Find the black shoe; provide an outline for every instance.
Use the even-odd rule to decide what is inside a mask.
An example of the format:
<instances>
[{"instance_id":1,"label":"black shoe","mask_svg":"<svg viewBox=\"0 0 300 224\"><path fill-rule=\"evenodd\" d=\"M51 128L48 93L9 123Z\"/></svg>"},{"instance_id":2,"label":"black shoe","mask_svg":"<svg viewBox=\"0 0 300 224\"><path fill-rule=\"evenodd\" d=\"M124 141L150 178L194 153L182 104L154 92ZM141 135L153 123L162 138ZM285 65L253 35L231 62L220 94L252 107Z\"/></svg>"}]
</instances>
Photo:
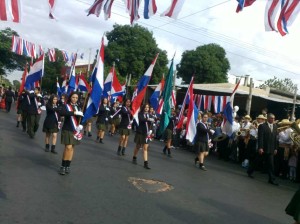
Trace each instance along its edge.
<instances>
[{"instance_id":1,"label":"black shoe","mask_svg":"<svg viewBox=\"0 0 300 224\"><path fill-rule=\"evenodd\" d=\"M249 172L247 172L248 177L250 178L254 178L254 176Z\"/></svg>"},{"instance_id":2,"label":"black shoe","mask_svg":"<svg viewBox=\"0 0 300 224\"><path fill-rule=\"evenodd\" d=\"M92 134L90 133L88 133L88 137L92 137Z\"/></svg>"},{"instance_id":3,"label":"black shoe","mask_svg":"<svg viewBox=\"0 0 300 224\"><path fill-rule=\"evenodd\" d=\"M163 154L167 155L166 154L166 148L163 149Z\"/></svg>"},{"instance_id":4,"label":"black shoe","mask_svg":"<svg viewBox=\"0 0 300 224\"><path fill-rule=\"evenodd\" d=\"M66 167L62 167L64 166L60 167L59 174L61 175L65 175L66 173Z\"/></svg>"},{"instance_id":5,"label":"black shoe","mask_svg":"<svg viewBox=\"0 0 300 224\"><path fill-rule=\"evenodd\" d=\"M69 174L70 172L70 167L66 167L65 170L65 174Z\"/></svg>"},{"instance_id":6,"label":"black shoe","mask_svg":"<svg viewBox=\"0 0 300 224\"><path fill-rule=\"evenodd\" d=\"M133 158L132 163L136 165L137 165L137 158Z\"/></svg>"},{"instance_id":7,"label":"black shoe","mask_svg":"<svg viewBox=\"0 0 300 224\"><path fill-rule=\"evenodd\" d=\"M206 167L203 165L204 166L200 166L200 169L204 171L207 171Z\"/></svg>"},{"instance_id":8,"label":"black shoe","mask_svg":"<svg viewBox=\"0 0 300 224\"><path fill-rule=\"evenodd\" d=\"M148 161L145 161L144 164L144 168L147 169L151 169L148 165Z\"/></svg>"},{"instance_id":9,"label":"black shoe","mask_svg":"<svg viewBox=\"0 0 300 224\"><path fill-rule=\"evenodd\" d=\"M122 148L122 156L125 156L125 148Z\"/></svg>"},{"instance_id":10,"label":"black shoe","mask_svg":"<svg viewBox=\"0 0 300 224\"><path fill-rule=\"evenodd\" d=\"M268 183L275 186L279 186L279 184L273 181L269 180Z\"/></svg>"},{"instance_id":11,"label":"black shoe","mask_svg":"<svg viewBox=\"0 0 300 224\"><path fill-rule=\"evenodd\" d=\"M199 161L198 157L197 156L194 160L195 165L197 165L197 164Z\"/></svg>"},{"instance_id":12,"label":"black shoe","mask_svg":"<svg viewBox=\"0 0 300 224\"><path fill-rule=\"evenodd\" d=\"M121 146L119 146L117 151L117 155L121 156Z\"/></svg>"},{"instance_id":13,"label":"black shoe","mask_svg":"<svg viewBox=\"0 0 300 224\"><path fill-rule=\"evenodd\" d=\"M56 150L55 149L51 149L51 153L56 154L58 154Z\"/></svg>"}]
</instances>

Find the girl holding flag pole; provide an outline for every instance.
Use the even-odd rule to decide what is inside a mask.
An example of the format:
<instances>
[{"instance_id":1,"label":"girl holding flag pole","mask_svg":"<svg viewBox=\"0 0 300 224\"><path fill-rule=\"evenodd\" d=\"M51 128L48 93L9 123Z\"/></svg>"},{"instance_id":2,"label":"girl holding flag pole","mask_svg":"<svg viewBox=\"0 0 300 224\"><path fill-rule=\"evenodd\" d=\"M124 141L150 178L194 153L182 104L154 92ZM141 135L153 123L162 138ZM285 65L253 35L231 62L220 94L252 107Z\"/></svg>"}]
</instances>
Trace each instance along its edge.
<instances>
[{"instance_id":1,"label":"girl holding flag pole","mask_svg":"<svg viewBox=\"0 0 300 224\"><path fill-rule=\"evenodd\" d=\"M63 154L62 162L59 173L62 175L69 174L70 172L70 165L73 157L74 149L75 145L79 145L81 138L82 140L82 135L80 132L82 129L82 125L79 125L80 121L80 119L83 115L83 113L77 104L79 96L77 92L72 92L65 106L62 106L61 115L65 117L61 135L61 143L65 145L64 151Z\"/></svg>"},{"instance_id":2,"label":"girl holding flag pole","mask_svg":"<svg viewBox=\"0 0 300 224\"><path fill-rule=\"evenodd\" d=\"M145 169L151 169L148 165L148 145L151 138L152 131L150 127L151 127L151 123L154 122L154 118L151 118L149 114L150 105L147 103L141 108L141 112L139 112L138 117L139 123L134 140L136 144L136 146L134 150L133 159L133 164L137 164L137 155L140 148L144 149L143 150L144 166Z\"/></svg>"}]
</instances>

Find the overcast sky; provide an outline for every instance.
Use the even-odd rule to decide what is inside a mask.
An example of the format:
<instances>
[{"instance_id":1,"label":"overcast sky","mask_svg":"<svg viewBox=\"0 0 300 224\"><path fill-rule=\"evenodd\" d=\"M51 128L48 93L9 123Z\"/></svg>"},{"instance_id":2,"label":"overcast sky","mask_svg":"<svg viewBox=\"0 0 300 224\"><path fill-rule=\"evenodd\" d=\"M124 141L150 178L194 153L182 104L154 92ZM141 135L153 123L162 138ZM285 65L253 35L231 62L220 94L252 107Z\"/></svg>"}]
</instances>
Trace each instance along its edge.
<instances>
[{"instance_id":1,"label":"overcast sky","mask_svg":"<svg viewBox=\"0 0 300 224\"><path fill-rule=\"evenodd\" d=\"M289 34L282 38L278 32L264 32L264 15L266 0L259 0L239 13L234 12L238 3L234 0L186 0L182 10L177 20L159 16L170 4L171 0L157 0L158 13L148 20L142 19L143 5L143 0L140 9L141 19L136 22L152 31L159 47L168 52L169 60L176 53L175 63L180 63L181 55L185 50L191 50L203 44L216 43L220 45L226 50L231 66L230 74L239 75L249 75L255 79L266 80L275 76L281 79L290 78L300 87L300 56L299 52L300 28L300 21L299 17L289 29ZM47 0L22 0L22 23L0 22L0 30L9 27L18 32L21 37L31 42L42 45L45 49L53 47L66 50L70 53L76 51L85 53L85 60L88 60L88 52L91 47L93 58L98 47L102 36L106 31L111 31L113 24L130 24L128 15L125 11L123 0L115 0L112 10L112 14L110 20L104 20L102 12L99 18L94 15L87 16L86 10L95 0L58 0L54 14L58 21L48 19L48 7ZM20 75L14 75L15 79Z\"/></svg>"}]
</instances>

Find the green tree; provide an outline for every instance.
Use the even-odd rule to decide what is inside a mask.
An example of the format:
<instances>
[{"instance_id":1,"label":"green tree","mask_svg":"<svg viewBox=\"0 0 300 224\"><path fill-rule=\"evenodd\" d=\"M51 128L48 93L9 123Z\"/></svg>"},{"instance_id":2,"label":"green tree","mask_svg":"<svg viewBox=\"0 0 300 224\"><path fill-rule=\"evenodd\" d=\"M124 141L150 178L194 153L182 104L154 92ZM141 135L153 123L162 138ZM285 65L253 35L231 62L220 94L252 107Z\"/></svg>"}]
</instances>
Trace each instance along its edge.
<instances>
[{"instance_id":1,"label":"green tree","mask_svg":"<svg viewBox=\"0 0 300 224\"><path fill-rule=\"evenodd\" d=\"M157 84L161 79L163 73L167 73L168 69L167 66L168 62L167 55L166 51L159 49L154 38L152 33L145 28L141 26L137 25L132 26L128 25L114 25L114 29L106 34L108 40L108 44L105 49L105 65L111 67L115 61L115 66L117 73L124 77L129 74L132 74L131 84L136 84L140 78L142 76L149 66L157 53L160 53L153 71L152 78L150 82Z\"/></svg>"},{"instance_id":2,"label":"green tree","mask_svg":"<svg viewBox=\"0 0 300 224\"><path fill-rule=\"evenodd\" d=\"M19 90L21 84L20 81L16 80L13 80L13 85L16 90Z\"/></svg>"},{"instance_id":3,"label":"green tree","mask_svg":"<svg viewBox=\"0 0 300 224\"><path fill-rule=\"evenodd\" d=\"M185 82L189 83L192 76L194 75L195 83L222 83L227 82L227 73L230 68L229 60L226 57L226 53L224 49L220 46L216 44L209 44L198 47L194 50L188 50L183 52L181 61L177 66L177 72L178 70L177 76L182 77Z\"/></svg>"},{"instance_id":4,"label":"green tree","mask_svg":"<svg viewBox=\"0 0 300 224\"><path fill-rule=\"evenodd\" d=\"M57 90L56 83L57 77L59 81L59 83L62 83L62 73L61 75L62 70L66 65L66 64L63 59L62 53L56 49L55 48L56 54L56 61L54 62L49 62L49 58L47 53L45 54L44 75L42 79L42 84L41 86L43 91L47 91L48 93L52 93L56 94Z\"/></svg>"},{"instance_id":5,"label":"green tree","mask_svg":"<svg viewBox=\"0 0 300 224\"><path fill-rule=\"evenodd\" d=\"M271 88L278 89L276 90L281 90L285 92L289 92L294 94L295 88L297 88L297 85L293 83L293 82L290 78L280 79L274 76L274 77L275 78L266 80L263 84L258 87L263 88L267 86Z\"/></svg>"},{"instance_id":6,"label":"green tree","mask_svg":"<svg viewBox=\"0 0 300 224\"><path fill-rule=\"evenodd\" d=\"M4 76L8 75L6 74L15 70L23 70L26 63L26 58L29 62L29 58L24 57L26 56L21 56L14 53L11 50L12 37L13 35L18 36L17 32L16 32L9 28L0 31L0 76Z\"/></svg>"}]
</instances>

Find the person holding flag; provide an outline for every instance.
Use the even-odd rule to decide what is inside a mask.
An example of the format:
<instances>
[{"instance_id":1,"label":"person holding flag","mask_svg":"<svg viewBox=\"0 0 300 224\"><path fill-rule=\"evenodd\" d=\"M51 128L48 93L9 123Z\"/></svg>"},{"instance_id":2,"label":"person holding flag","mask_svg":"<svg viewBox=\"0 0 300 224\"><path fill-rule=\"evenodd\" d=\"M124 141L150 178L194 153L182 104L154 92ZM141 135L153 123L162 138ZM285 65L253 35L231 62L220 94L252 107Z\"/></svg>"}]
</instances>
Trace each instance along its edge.
<instances>
[{"instance_id":1,"label":"person holding flag","mask_svg":"<svg viewBox=\"0 0 300 224\"><path fill-rule=\"evenodd\" d=\"M169 123L165 130L164 134L165 142L165 146L163 150L163 154L166 155L171 158L171 149L173 137L176 133L176 120L177 122L176 112L174 108L172 108L171 111L171 117L169 119Z\"/></svg>"},{"instance_id":2,"label":"person holding flag","mask_svg":"<svg viewBox=\"0 0 300 224\"><path fill-rule=\"evenodd\" d=\"M80 119L83 115L83 113L78 105L78 100L79 96L77 92L72 92L68 99L67 104L62 106L60 114L65 117L64 118L64 122L62 127L61 140L61 144L65 145L63 154L62 163L59 172L59 174L63 175L71 173L70 172L70 165L73 157L74 151L74 147L79 144L81 139L82 139L82 134L79 132L82 130L82 126L78 124L80 123Z\"/></svg>"},{"instance_id":3,"label":"person holding flag","mask_svg":"<svg viewBox=\"0 0 300 224\"><path fill-rule=\"evenodd\" d=\"M130 133L132 120L131 109L130 110L131 101L130 99L126 99L124 104L121 109L119 113L121 116L121 120L119 126L119 131L120 137L119 144L117 152L118 155L125 155L125 151L127 146L128 140Z\"/></svg>"},{"instance_id":4,"label":"person holding flag","mask_svg":"<svg viewBox=\"0 0 300 224\"><path fill-rule=\"evenodd\" d=\"M102 102L99 108L97 121L96 121L98 132L97 138L96 141L98 141L103 144L103 140L105 133L106 128L108 121L108 119L110 115L110 109L108 104L108 100L107 98L103 98Z\"/></svg>"},{"instance_id":5,"label":"person holding flag","mask_svg":"<svg viewBox=\"0 0 300 224\"><path fill-rule=\"evenodd\" d=\"M151 138L152 130L150 129L152 121L154 123L154 119L150 117L149 112L150 106L147 102L142 108L138 115L139 122L139 126L137 127L136 134L134 140L136 144L134 151L132 163L137 165L137 155L140 148L144 149L143 150L144 166L145 169L151 169L148 165L148 145Z\"/></svg>"},{"instance_id":6,"label":"person holding flag","mask_svg":"<svg viewBox=\"0 0 300 224\"><path fill-rule=\"evenodd\" d=\"M197 156L195 159L195 165L199 160L199 168L205 171L207 170L204 165L204 158L208 155L209 149L209 144L211 135L215 132L209 128L207 123L208 119L208 115L207 113L203 113L201 121L197 124L197 129L195 139L195 149Z\"/></svg>"}]
</instances>

